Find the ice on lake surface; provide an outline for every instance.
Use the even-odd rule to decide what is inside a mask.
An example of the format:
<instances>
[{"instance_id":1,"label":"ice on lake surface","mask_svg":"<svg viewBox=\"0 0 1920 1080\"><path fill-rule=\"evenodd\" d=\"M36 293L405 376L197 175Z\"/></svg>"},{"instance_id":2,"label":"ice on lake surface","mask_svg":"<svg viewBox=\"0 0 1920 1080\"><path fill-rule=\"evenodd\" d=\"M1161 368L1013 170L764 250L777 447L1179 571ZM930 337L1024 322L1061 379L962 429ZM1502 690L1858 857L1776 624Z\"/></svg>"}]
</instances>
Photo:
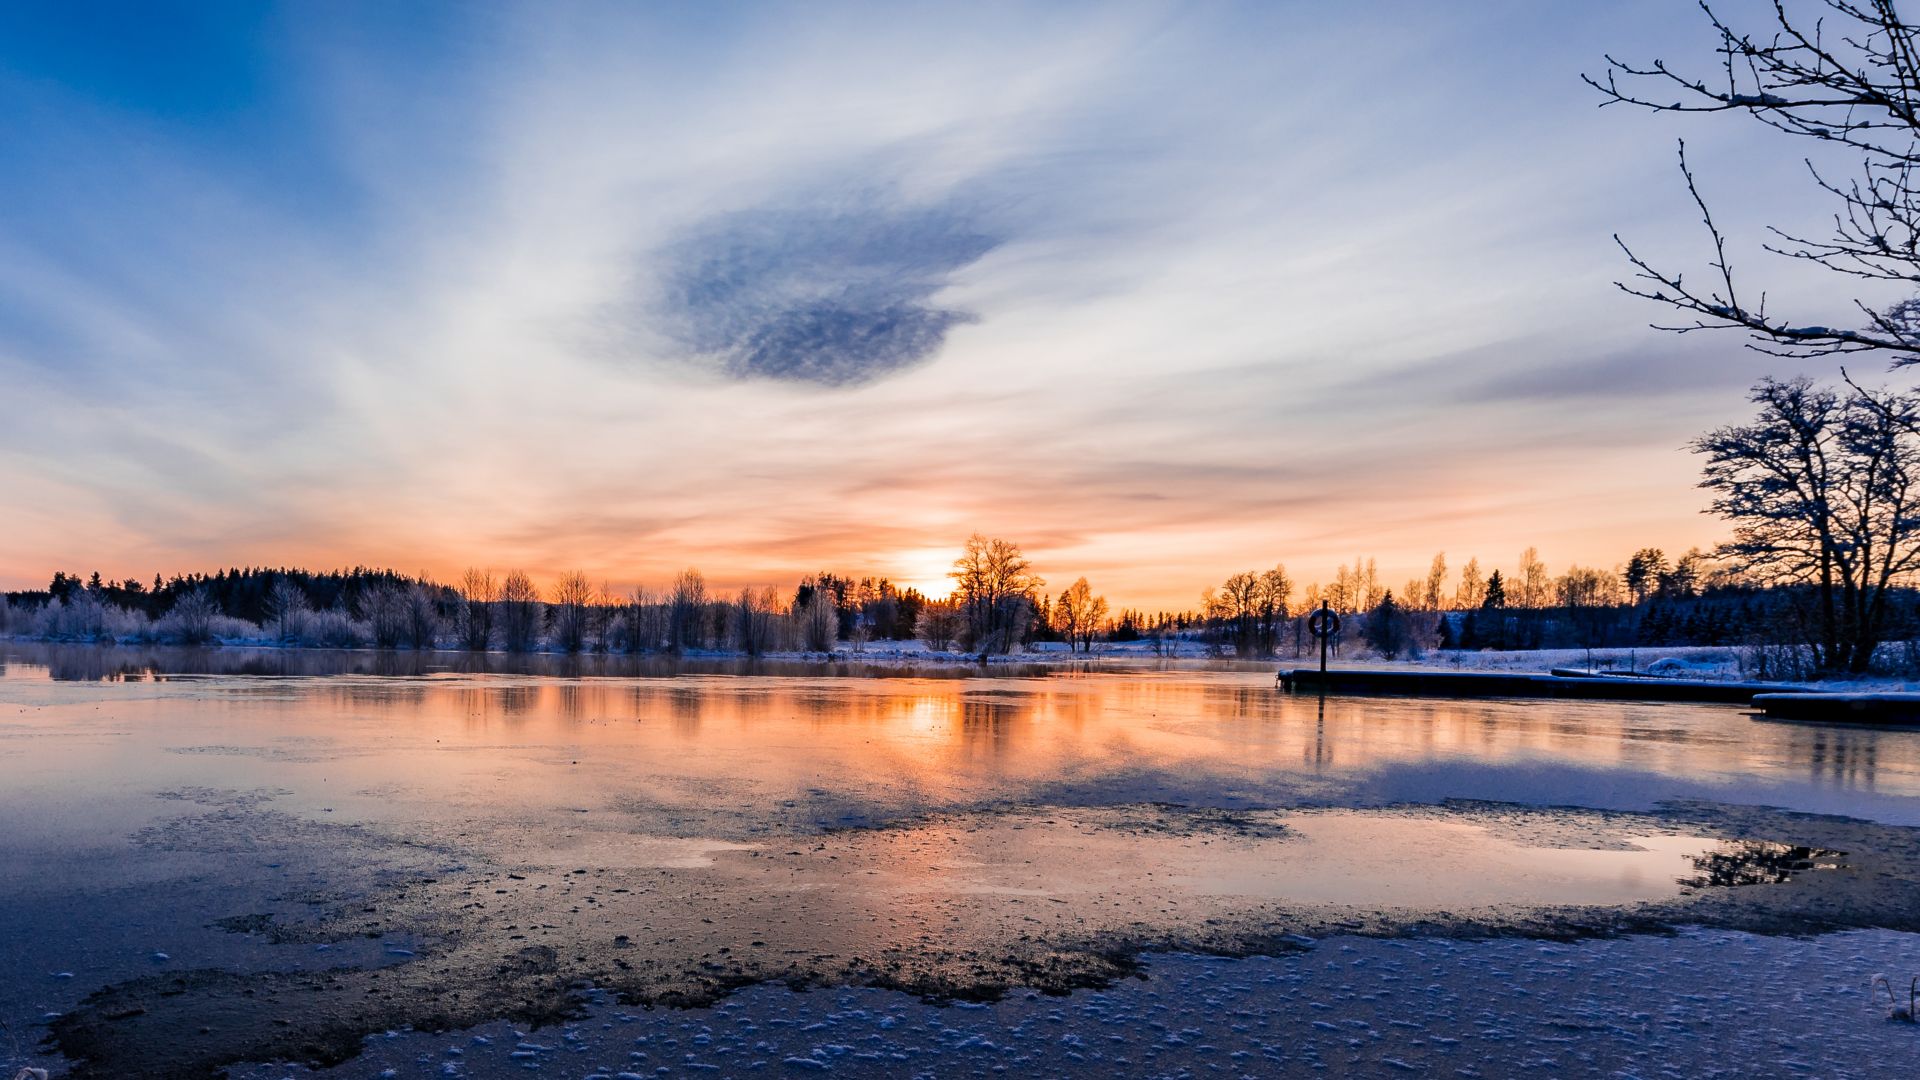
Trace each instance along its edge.
<instances>
[{"instance_id":1,"label":"ice on lake surface","mask_svg":"<svg viewBox=\"0 0 1920 1080\"><path fill-rule=\"evenodd\" d=\"M1920 956L1899 917L1920 811L1920 733L1758 724L1737 707L1607 702L1318 699L1276 693L1268 670L1190 664L1106 670L879 671L855 665L537 661L505 672L440 654L177 653L0 643L0 851L9 870L0 886L0 1021L34 1035L0 1061L68 1067L62 1048L97 1075L192 1075L246 1060L350 1060L364 1035L408 1025L465 1027L580 1007L586 984L628 1000L705 1004L759 980L946 998L1103 986L1124 995L1140 950L1201 949L1305 964L1333 933L1416 934L1471 953L1484 933L1586 937L1704 925L1770 934L1796 926L1881 934L1860 973L1857 1024L1869 1023L1865 967L1920 970ZM1738 951L1695 945L1691 962L1709 966ZM1259 1007L1306 1014L1308 1003L1275 997ZM1824 956L1822 988L1846 965ZM1604 941L1567 955L1604 957ZM1033 1064L1072 1069L1057 1053Z\"/></svg>"}]
</instances>

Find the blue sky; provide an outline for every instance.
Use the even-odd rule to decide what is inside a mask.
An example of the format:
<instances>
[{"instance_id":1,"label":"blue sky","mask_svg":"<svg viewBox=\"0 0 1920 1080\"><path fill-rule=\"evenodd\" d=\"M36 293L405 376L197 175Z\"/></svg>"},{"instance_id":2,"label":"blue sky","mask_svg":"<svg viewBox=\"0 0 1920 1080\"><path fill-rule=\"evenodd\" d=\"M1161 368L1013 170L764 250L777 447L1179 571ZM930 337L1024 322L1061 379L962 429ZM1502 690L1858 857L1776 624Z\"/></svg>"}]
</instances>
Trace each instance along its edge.
<instances>
[{"instance_id":1,"label":"blue sky","mask_svg":"<svg viewBox=\"0 0 1920 1080\"><path fill-rule=\"evenodd\" d=\"M1623 267L1612 232L1685 266L1701 263L1700 236L1673 169L1673 139L1684 134L1719 213L1747 237L1761 222L1819 223L1796 158L1750 123L1604 111L1579 80L1603 55L1699 57L1711 46L1689 4L477 5L12 5L0 11L0 392L8 421L0 431L0 584L36 584L56 567L128 577L232 563L380 564L450 575L469 562L637 582L697 564L723 586L782 582L822 566L931 584L973 530L1017 539L1061 585L1083 572L1122 603L1185 606L1226 572L1285 560L1304 583L1359 555L1378 556L1390 581L1422 571L1435 550L1501 567L1535 544L1550 564L1613 564L1637 546L1710 543L1685 439L1744 413L1743 387L1789 369L1726 338L1684 341L1645 328L1657 314L1611 290ZM1834 284L1769 266L1767 282L1843 319Z\"/></svg>"}]
</instances>

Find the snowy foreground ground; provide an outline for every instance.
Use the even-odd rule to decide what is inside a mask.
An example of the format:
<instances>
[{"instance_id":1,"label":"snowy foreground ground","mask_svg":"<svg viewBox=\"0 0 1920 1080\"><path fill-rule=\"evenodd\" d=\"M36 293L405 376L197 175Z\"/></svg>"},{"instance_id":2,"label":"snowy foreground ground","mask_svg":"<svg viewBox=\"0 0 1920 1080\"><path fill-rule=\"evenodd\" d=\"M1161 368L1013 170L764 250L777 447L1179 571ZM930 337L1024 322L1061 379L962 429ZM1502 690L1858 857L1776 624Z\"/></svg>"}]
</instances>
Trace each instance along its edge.
<instances>
[{"instance_id":1,"label":"snowy foreground ground","mask_svg":"<svg viewBox=\"0 0 1920 1080\"><path fill-rule=\"evenodd\" d=\"M235 1071L244 1080L314 1077L511 1077L541 1075L619 1080L661 1076L789 1075L900 1076L1313 1076L1606 1077L1904 1077L1920 1075L1920 1026L1892 1021L1868 992L1871 975L1885 972L1904 984L1920 970L1920 935L1864 930L1804 939L1685 930L1677 936L1581 942L1325 939L1299 955L1229 959L1182 955L1153 956L1146 979L1058 998L1026 992L995 1004L932 1005L889 991L842 989L798 993L767 986L746 989L711 1010L634 1010L601 999L585 1020L539 1031L498 1023L462 1033L375 1035L361 1059L321 1073L278 1065Z\"/></svg>"}]
</instances>

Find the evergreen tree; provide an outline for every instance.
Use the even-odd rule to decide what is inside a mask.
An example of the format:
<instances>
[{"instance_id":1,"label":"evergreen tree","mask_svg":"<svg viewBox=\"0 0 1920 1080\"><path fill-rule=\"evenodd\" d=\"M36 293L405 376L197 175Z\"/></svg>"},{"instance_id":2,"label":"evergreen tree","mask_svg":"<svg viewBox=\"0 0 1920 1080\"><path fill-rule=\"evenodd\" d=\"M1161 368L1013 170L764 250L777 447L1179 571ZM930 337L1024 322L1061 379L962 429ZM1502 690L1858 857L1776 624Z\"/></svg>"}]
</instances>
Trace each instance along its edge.
<instances>
[{"instance_id":1,"label":"evergreen tree","mask_svg":"<svg viewBox=\"0 0 1920 1080\"><path fill-rule=\"evenodd\" d=\"M1482 605L1483 609L1494 610L1504 608L1506 604L1506 596L1505 583L1502 573L1496 569L1488 578L1486 584L1486 594Z\"/></svg>"},{"instance_id":2,"label":"evergreen tree","mask_svg":"<svg viewBox=\"0 0 1920 1080\"><path fill-rule=\"evenodd\" d=\"M1404 622L1404 616L1391 591L1387 590L1368 616L1363 637L1371 647L1388 659L1395 659L1407 644Z\"/></svg>"},{"instance_id":3,"label":"evergreen tree","mask_svg":"<svg viewBox=\"0 0 1920 1080\"><path fill-rule=\"evenodd\" d=\"M1643 602L1669 570L1664 552L1657 548L1644 548L1635 552L1627 564L1624 574L1624 583L1631 594L1635 605Z\"/></svg>"}]
</instances>

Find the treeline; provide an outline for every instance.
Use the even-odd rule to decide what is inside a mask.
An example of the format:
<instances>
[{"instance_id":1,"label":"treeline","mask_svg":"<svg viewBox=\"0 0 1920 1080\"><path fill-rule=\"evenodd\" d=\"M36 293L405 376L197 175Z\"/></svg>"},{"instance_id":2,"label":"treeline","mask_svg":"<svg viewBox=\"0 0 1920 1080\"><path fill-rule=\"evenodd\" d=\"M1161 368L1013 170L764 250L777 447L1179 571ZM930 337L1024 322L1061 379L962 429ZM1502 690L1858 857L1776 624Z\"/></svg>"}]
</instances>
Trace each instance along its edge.
<instances>
[{"instance_id":1,"label":"treeline","mask_svg":"<svg viewBox=\"0 0 1920 1080\"><path fill-rule=\"evenodd\" d=\"M1086 646L1105 623L1106 603L1080 581L1056 603L1040 595L1042 583L1016 544L975 535L955 562L953 595L937 600L884 579L824 572L807 577L789 595L771 587L716 594L697 569L685 570L664 588L639 587L623 593L570 572L542 591L523 571L468 570L456 586L378 568L319 573L299 568L237 568L146 582L56 572L45 590L18 591L0 596L0 632L52 640L201 644L215 642L284 644L322 647L638 653L725 650L755 655L781 651L862 651L869 642L923 639L932 649L1002 654L1035 640L1036 620L1069 611L1064 633Z\"/></svg>"},{"instance_id":2,"label":"treeline","mask_svg":"<svg viewBox=\"0 0 1920 1080\"><path fill-rule=\"evenodd\" d=\"M1811 597L1792 587L1761 588L1713 564L1697 550L1670 561L1658 548L1642 548L1610 571L1574 565L1555 575L1530 547L1513 567L1483 571L1475 558L1451 575L1444 554L1434 557L1427 575L1396 590L1383 585L1371 558L1338 568L1328 584L1297 589L1284 566L1235 574L1204 593L1197 612L1113 611L1084 577L1052 594L1016 543L975 535L954 563L952 595L936 599L884 579L823 572L805 578L789 593L769 587L718 594L691 568L663 587L618 592L579 573L565 574L543 591L522 571L469 570L456 585L385 569L236 568L144 582L56 572L46 589L7 593L0 601L0 632L52 640L193 643L228 642L359 648L648 653L723 650L742 653L863 651L870 643L921 640L930 650L985 656L1050 642L1087 652L1097 643L1146 643L1153 651L1265 658L1313 651L1306 618L1324 604L1344 617L1335 647L1398 658L1435 650L1586 648L1681 645L1778 646L1770 663L1782 677L1798 675L1795 647ZM1920 625L1911 591L1895 596L1895 626Z\"/></svg>"},{"instance_id":3,"label":"treeline","mask_svg":"<svg viewBox=\"0 0 1920 1080\"><path fill-rule=\"evenodd\" d=\"M1308 617L1323 604L1341 617L1335 649L1363 648L1384 657L1418 656L1428 651L1582 649L1678 646L1724 646L1745 648L1753 670L1767 678L1808 678L1817 673L1817 655L1809 645L1821 597L1812 585L1760 583L1694 549L1673 560L1657 547L1641 548L1610 570L1576 565L1553 575L1531 547L1509 571L1496 568L1482 575L1478 559L1470 559L1453 579L1443 553L1434 557L1427 577L1407 581L1397 592L1381 581L1371 558L1338 569L1330 585L1310 584L1294 603L1294 586L1284 566L1236 574L1203 594L1198 636L1215 652L1265 658L1284 650L1303 657L1318 647L1308 630ZM1889 592L1885 619L1891 642L1878 664L1887 671L1920 670L1912 638L1920 632L1920 592L1904 586Z\"/></svg>"}]
</instances>

